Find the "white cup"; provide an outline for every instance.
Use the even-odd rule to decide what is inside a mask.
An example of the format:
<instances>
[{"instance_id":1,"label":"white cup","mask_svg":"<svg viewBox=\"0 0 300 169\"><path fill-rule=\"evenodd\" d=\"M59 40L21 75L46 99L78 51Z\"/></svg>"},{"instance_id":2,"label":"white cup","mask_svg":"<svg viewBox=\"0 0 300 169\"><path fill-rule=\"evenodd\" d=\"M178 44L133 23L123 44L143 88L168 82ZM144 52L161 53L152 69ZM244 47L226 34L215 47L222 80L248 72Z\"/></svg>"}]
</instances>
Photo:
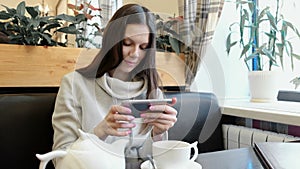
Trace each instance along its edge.
<instances>
[{"instance_id":1,"label":"white cup","mask_svg":"<svg viewBox=\"0 0 300 169\"><path fill-rule=\"evenodd\" d=\"M152 148L152 153L155 164L158 169L177 169L181 168L181 169L185 168L190 164L188 163L194 162L198 155L197 141L191 144L188 143L183 141L169 140L164 140L166 141L162 141L154 142ZM191 149L194 149L194 154L191 158Z\"/></svg>"}]
</instances>

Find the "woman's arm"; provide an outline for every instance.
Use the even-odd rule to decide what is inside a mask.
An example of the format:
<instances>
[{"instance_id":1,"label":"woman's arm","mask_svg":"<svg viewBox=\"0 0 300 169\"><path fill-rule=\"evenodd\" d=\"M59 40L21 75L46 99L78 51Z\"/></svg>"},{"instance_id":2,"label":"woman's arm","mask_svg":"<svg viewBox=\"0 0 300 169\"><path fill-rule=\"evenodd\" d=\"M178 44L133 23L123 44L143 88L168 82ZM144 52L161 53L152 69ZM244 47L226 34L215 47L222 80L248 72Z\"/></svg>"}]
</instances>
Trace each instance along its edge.
<instances>
[{"instance_id":1,"label":"woman's arm","mask_svg":"<svg viewBox=\"0 0 300 169\"><path fill-rule=\"evenodd\" d=\"M53 149L62 149L67 147L71 144L76 141L79 136L78 128L79 129L81 129L81 121L79 115L81 111L80 107L77 102L76 95L74 92L73 86L74 84L72 80L74 79L73 76L75 74L69 74L65 76L64 76L62 80L58 94L56 100L55 107L52 119L52 123L54 131L54 140Z\"/></svg>"}]
</instances>

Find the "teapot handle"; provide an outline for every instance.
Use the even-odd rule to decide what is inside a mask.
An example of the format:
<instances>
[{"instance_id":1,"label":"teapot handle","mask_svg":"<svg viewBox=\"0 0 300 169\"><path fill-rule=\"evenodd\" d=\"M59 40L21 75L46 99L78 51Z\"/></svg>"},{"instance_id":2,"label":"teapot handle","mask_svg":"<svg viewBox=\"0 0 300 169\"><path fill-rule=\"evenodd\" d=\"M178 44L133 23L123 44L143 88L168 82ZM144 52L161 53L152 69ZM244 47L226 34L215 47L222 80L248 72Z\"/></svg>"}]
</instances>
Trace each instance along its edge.
<instances>
[{"instance_id":1,"label":"teapot handle","mask_svg":"<svg viewBox=\"0 0 300 169\"><path fill-rule=\"evenodd\" d=\"M36 157L41 161L39 167L39 169L45 169L48 162L53 159L59 157L64 157L67 153L66 151L60 150L56 150L49 152L45 154L36 154Z\"/></svg>"}]
</instances>

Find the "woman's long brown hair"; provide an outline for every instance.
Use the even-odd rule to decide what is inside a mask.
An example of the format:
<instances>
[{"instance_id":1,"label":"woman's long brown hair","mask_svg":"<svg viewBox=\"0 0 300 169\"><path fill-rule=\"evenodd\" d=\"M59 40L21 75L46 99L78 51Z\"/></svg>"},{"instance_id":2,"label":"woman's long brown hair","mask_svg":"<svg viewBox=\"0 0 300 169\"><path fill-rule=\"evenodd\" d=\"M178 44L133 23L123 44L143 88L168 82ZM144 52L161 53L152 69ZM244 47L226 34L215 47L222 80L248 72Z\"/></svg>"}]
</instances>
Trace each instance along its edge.
<instances>
[{"instance_id":1,"label":"woman's long brown hair","mask_svg":"<svg viewBox=\"0 0 300 169\"><path fill-rule=\"evenodd\" d=\"M105 73L109 72L114 69L122 62L123 58L122 49L122 45L125 33L126 27L129 24L144 24L148 26L150 34L149 35L149 43L146 50L146 54L144 58L140 63L130 74L130 78L143 78L147 79L148 83L147 98L151 97L150 95L155 94L158 88L158 84L160 81L156 68L155 62L156 50L155 40L156 32L155 18L154 14L150 12L147 8L136 4L127 4L120 8L113 16L108 23L104 31L103 36L102 42L102 47L100 51L96 56L92 63L86 67L78 70L76 70L84 76L90 78L97 78L102 77Z\"/></svg>"}]
</instances>

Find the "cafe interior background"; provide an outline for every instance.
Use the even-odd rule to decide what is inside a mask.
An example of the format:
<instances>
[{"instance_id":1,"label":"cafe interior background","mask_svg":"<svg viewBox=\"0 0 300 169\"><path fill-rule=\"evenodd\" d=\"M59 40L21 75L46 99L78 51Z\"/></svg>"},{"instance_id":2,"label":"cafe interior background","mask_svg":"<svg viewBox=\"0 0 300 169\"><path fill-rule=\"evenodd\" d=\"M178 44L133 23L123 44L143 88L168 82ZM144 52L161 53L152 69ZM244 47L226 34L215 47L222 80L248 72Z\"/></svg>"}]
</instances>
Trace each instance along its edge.
<instances>
[{"instance_id":1,"label":"cafe interior background","mask_svg":"<svg viewBox=\"0 0 300 169\"><path fill-rule=\"evenodd\" d=\"M220 105L224 104L226 99L249 99L249 89L247 76L248 72L243 60L239 58L240 50L232 50L227 56L225 43L229 30L229 26L234 22L239 20L238 13L234 2L225 0L221 6L222 10L211 41L207 46L207 50L205 56L201 56L202 60L195 78L188 88L192 91L213 92L218 97ZM137 3L147 7L153 12L158 13L166 19L169 17L180 16L179 3L184 2L180 0L127 0L105 1L105 3L109 3L109 10L105 9L101 0L91 0L89 1L93 6L102 8L102 20L97 22L102 22L104 27L106 22L116 9L117 9L124 4L131 3ZM64 13L71 14L74 12L66 7L68 3L75 4L76 2L72 0L25 0L27 6L40 6L41 11L48 15L56 15ZM295 89L295 86L289 81L297 76L300 76L300 61L295 59L294 63L295 65L293 71L289 65L285 66L284 75L280 81L281 90L299 91L300 87ZM286 0L281 4L281 12L285 15L285 19L293 22L296 27L300 29L300 24L298 16L294 11L300 11L300 2L295 0ZM22 0L0 0L0 3L6 6L15 8ZM300 41L295 41L294 49L295 53L300 53ZM263 6L271 2L261 0L259 5ZM0 10L4 10L4 6L0 6ZM296 132L299 136L300 132L298 128ZM70 44L70 47L77 47L73 44ZM285 64L290 64L288 60ZM281 70L281 68L276 69Z\"/></svg>"},{"instance_id":2,"label":"cafe interior background","mask_svg":"<svg viewBox=\"0 0 300 169\"><path fill-rule=\"evenodd\" d=\"M249 89L247 75L248 71L242 59L238 59L237 55L239 55L240 50L231 50L231 53L227 56L225 43L229 29L229 25L238 20L239 19L237 10L235 8L235 4L231 1L224 1L224 5L221 14L220 18L216 26L213 38L207 49L206 56L204 56L194 81L193 82L190 87L191 91L212 91L220 98L249 98ZM90 0L89 2L96 7L101 7L104 9L101 14L105 17L101 20L105 25L105 20L108 20L110 15L123 4L132 3L137 3L146 6L152 11L159 14L165 18L179 15L178 3L180 3L180 0L167 0L163 1L155 0L128 0L106 1L111 4L109 14L103 15L106 12L104 7L98 4L104 3L100 0ZM74 12L66 7L68 3L75 4L75 0L26 0L26 6L40 6L40 10L50 15L55 15L64 13L67 14L71 14ZM286 19L294 23L296 27L300 28L300 22L297 22L298 18L293 12L300 8L299 2L292 0L286 0L282 3L281 12L284 14ZM300 65L299 61L295 61L294 70L291 70L290 66L285 66L285 74L283 77L281 89L294 90L295 86L289 82L292 78L300 75ZM0 0L0 4L15 8L22 0L12 0L8 1L4 0ZM260 1L259 2L262 6L270 2ZM295 53L299 53L300 48L294 47ZM99 18L95 21L99 23ZM0 6L3 11L4 7ZM300 90L300 87L295 90ZM296 43L300 43L300 42L293 42Z\"/></svg>"}]
</instances>

